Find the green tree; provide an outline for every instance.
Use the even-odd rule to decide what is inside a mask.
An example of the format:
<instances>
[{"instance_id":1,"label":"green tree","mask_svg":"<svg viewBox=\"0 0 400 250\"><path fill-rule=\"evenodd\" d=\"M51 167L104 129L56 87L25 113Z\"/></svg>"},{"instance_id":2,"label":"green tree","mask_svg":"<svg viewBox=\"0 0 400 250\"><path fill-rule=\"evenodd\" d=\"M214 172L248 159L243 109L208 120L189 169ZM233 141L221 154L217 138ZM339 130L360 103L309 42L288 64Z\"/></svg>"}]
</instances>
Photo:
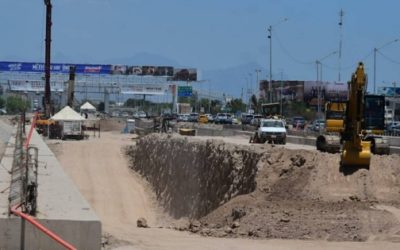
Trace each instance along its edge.
<instances>
[{"instance_id":1,"label":"green tree","mask_svg":"<svg viewBox=\"0 0 400 250\"><path fill-rule=\"evenodd\" d=\"M9 96L8 98L7 96L6 107L7 113L12 114L21 113L19 112L27 111L30 107L30 103L28 102L29 101L18 96Z\"/></svg>"},{"instance_id":2,"label":"green tree","mask_svg":"<svg viewBox=\"0 0 400 250\"><path fill-rule=\"evenodd\" d=\"M199 102L200 109L202 107L204 108L204 112L207 113L209 112L210 108L210 100L206 98L201 98Z\"/></svg>"},{"instance_id":3,"label":"green tree","mask_svg":"<svg viewBox=\"0 0 400 250\"><path fill-rule=\"evenodd\" d=\"M243 103L241 99L232 99L231 101L227 103L227 107L231 108L230 109L230 112L235 113L240 112L244 112L246 108L246 104Z\"/></svg>"},{"instance_id":4,"label":"green tree","mask_svg":"<svg viewBox=\"0 0 400 250\"><path fill-rule=\"evenodd\" d=\"M0 108L4 108L6 103L5 99L2 97L0 97Z\"/></svg>"},{"instance_id":5,"label":"green tree","mask_svg":"<svg viewBox=\"0 0 400 250\"><path fill-rule=\"evenodd\" d=\"M221 101L217 100L211 100L211 113L214 114L219 113L221 110L222 105Z\"/></svg>"}]
</instances>

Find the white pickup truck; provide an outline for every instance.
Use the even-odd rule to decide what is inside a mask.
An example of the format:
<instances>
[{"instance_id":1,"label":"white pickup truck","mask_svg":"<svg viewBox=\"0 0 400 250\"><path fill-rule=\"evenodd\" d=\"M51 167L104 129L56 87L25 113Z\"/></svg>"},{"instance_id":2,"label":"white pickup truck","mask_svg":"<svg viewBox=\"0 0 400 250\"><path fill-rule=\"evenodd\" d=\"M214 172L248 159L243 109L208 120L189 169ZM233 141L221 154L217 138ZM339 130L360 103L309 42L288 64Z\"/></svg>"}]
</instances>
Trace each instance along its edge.
<instances>
[{"instance_id":1,"label":"white pickup truck","mask_svg":"<svg viewBox=\"0 0 400 250\"><path fill-rule=\"evenodd\" d=\"M258 128L253 135L250 140L250 143L264 143L268 141L269 142L276 144L286 144L286 131L285 124L284 120L278 119L261 119L260 124Z\"/></svg>"}]
</instances>

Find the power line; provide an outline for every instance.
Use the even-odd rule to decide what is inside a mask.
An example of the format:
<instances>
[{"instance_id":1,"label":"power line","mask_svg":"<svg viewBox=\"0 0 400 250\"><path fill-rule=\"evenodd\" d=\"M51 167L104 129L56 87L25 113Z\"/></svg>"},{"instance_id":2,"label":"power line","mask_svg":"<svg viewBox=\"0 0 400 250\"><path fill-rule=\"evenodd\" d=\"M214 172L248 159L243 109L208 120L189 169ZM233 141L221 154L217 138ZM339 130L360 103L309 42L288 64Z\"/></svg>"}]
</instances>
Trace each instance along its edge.
<instances>
[{"instance_id":1,"label":"power line","mask_svg":"<svg viewBox=\"0 0 400 250\"><path fill-rule=\"evenodd\" d=\"M369 53L360 59L356 61L364 61L370 57L372 55L373 51L372 49ZM322 63L324 67L326 67L332 70L338 70L339 68L340 67L334 66L333 66ZM351 64L347 65L343 67L341 67L342 70L345 70L350 69L355 67L355 65L354 64Z\"/></svg>"},{"instance_id":2,"label":"power line","mask_svg":"<svg viewBox=\"0 0 400 250\"><path fill-rule=\"evenodd\" d=\"M296 58L290 54L288 50L284 47L278 36L277 32L275 30L275 37L280 47L286 55L294 61L294 62L305 65L312 65L316 62L313 61L309 62L302 61Z\"/></svg>"},{"instance_id":3,"label":"power line","mask_svg":"<svg viewBox=\"0 0 400 250\"><path fill-rule=\"evenodd\" d=\"M387 60L395 64L400 64L400 62L393 59L387 56L378 50L376 51Z\"/></svg>"}]
</instances>

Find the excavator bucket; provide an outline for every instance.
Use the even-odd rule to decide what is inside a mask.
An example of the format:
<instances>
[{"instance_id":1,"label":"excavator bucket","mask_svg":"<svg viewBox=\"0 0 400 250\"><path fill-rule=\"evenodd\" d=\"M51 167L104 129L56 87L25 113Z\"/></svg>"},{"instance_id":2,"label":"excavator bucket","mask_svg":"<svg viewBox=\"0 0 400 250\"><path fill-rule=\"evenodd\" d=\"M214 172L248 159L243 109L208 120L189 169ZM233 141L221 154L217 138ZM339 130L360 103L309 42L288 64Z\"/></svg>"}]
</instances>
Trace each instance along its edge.
<instances>
[{"instance_id":1,"label":"excavator bucket","mask_svg":"<svg viewBox=\"0 0 400 250\"><path fill-rule=\"evenodd\" d=\"M341 164L343 167L350 166L356 166L365 167L369 168L371 157L371 142L367 141L361 141L361 148L356 148L350 141L346 141L344 145L342 154L341 155Z\"/></svg>"}]
</instances>

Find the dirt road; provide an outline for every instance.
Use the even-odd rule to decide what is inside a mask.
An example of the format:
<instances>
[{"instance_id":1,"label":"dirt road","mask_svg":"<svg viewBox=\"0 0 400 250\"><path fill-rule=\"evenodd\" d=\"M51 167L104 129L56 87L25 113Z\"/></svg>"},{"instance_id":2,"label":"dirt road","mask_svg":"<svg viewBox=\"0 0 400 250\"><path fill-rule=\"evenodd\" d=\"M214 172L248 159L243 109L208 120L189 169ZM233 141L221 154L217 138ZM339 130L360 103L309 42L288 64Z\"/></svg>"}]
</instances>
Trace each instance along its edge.
<instances>
[{"instance_id":1,"label":"dirt road","mask_svg":"<svg viewBox=\"0 0 400 250\"><path fill-rule=\"evenodd\" d=\"M115 132L105 132L98 138L90 138L84 141L64 141L56 143L50 140L49 144L67 173L74 181L83 195L89 202L102 221L103 230L119 240L111 243L108 249L248 249L379 249L398 249L400 244L380 241L374 241L361 243L349 242L306 241L294 240L259 240L215 238L207 238L185 232L180 232L163 228L157 228L158 224L157 219L159 215L151 197L151 193L143 180L129 169L122 150L124 146L132 143L131 135L126 135ZM145 217L151 228L144 229L136 227L136 220L140 217Z\"/></svg>"}]
</instances>

